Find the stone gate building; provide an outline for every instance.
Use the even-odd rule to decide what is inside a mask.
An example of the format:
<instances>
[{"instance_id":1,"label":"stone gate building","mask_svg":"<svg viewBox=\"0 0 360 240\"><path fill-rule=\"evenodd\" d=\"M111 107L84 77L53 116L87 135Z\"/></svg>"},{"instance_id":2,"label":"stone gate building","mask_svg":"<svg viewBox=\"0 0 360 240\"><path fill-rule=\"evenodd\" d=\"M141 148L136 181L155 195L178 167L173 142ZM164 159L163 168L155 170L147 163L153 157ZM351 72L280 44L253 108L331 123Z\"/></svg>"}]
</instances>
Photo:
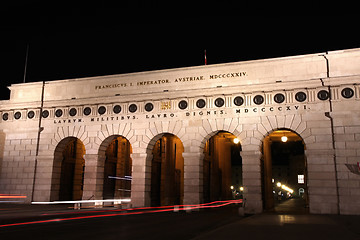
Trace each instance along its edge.
<instances>
[{"instance_id":1,"label":"stone gate building","mask_svg":"<svg viewBox=\"0 0 360 240\"><path fill-rule=\"evenodd\" d=\"M26 202L81 199L130 198L133 206L180 204L194 204L219 199L231 198L230 186L236 180L246 201L245 211L249 213L258 213L272 206L272 181L275 170L271 168L272 162L278 161L271 153L271 143L284 135L291 141L301 143L303 164L304 187L309 208L311 213L360 214L360 177L359 173L360 149L360 49L347 50L289 57L220 64L97 77L10 85L10 100L0 101L0 194L26 195ZM235 173L231 169L235 160L240 171ZM231 179L232 173L241 177ZM231 143L236 138L240 143Z\"/></svg>"}]
</instances>

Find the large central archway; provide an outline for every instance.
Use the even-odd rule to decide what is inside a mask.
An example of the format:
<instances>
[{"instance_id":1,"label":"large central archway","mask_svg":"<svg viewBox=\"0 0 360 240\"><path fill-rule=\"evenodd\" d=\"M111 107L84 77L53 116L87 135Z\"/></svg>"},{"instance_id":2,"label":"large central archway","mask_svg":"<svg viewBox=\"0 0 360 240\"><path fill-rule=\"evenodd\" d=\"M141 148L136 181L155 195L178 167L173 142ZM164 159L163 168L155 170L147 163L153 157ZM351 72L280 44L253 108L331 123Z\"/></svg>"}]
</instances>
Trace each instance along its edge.
<instances>
[{"instance_id":1,"label":"large central archway","mask_svg":"<svg viewBox=\"0 0 360 240\"><path fill-rule=\"evenodd\" d=\"M179 138L172 134L166 133L157 140L152 150L151 173L151 206L162 206L179 204L183 204L184 188L184 160L182 154L184 150L183 144Z\"/></svg>"},{"instance_id":2,"label":"large central archway","mask_svg":"<svg viewBox=\"0 0 360 240\"><path fill-rule=\"evenodd\" d=\"M241 198L243 189L242 186L242 159L240 155L241 147L238 139L232 133L221 131L209 139L205 144L204 150L203 173L203 196L204 202L210 202L220 200L225 200L237 198Z\"/></svg>"},{"instance_id":3,"label":"large central archway","mask_svg":"<svg viewBox=\"0 0 360 240\"><path fill-rule=\"evenodd\" d=\"M272 210L285 212L296 211L306 211L306 207L308 202L307 185L307 170L305 152L305 145L303 139L296 133L287 129L281 129L274 131L264 138L263 142L261 163L262 169L262 178L263 206L265 210Z\"/></svg>"}]
</instances>

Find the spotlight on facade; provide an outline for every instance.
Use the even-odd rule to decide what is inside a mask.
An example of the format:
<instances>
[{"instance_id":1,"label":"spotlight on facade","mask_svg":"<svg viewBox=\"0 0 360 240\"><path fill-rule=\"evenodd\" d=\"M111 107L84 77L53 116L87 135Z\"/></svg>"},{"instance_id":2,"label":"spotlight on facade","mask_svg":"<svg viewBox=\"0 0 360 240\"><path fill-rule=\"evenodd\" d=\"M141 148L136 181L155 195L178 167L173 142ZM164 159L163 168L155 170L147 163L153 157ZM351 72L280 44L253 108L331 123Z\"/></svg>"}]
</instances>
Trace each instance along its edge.
<instances>
[{"instance_id":1,"label":"spotlight on facade","mask_svg":"<svg viewBox=\"0 0 360 240\"><path fill-rule=\"evenodd\" d=\"M237 144L241 141L237 138L234 138L233 140L234 144Z\"/></svg>"},{"instance_id":2,"label":"spotlight on facade","mask_svg":"<svg viewBox=\"0 0 360 240\"><path fill-rule=\"evenodd\" d=\"M286 136L282 136L281 139L282 143L283 141L284 143L288 141L288 137Z\"/></svg>"}]
</instances>

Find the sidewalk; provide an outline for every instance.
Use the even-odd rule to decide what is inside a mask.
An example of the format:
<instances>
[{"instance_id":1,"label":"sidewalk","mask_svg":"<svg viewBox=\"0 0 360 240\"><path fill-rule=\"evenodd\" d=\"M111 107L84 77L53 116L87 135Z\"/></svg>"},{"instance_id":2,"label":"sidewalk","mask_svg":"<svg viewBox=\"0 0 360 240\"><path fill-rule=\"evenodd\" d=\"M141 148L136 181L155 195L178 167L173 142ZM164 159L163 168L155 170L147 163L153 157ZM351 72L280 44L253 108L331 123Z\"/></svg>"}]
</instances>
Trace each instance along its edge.
<instances>
[{"instance_id":1,"label":"sidewalk","mask_svg":"<svg viewBox=\"0 0 360 240\"><path fill-rule=\"evenodd\" d=\"M305 214L309 213L309 209L307 208L304 200L300 198L294 198L286 200L285 200L279 203L277 203L272 211L271 210L268 212L274 212L280 214L290 214L288 213L297 214Z\"/></svg>"}]
</instances>

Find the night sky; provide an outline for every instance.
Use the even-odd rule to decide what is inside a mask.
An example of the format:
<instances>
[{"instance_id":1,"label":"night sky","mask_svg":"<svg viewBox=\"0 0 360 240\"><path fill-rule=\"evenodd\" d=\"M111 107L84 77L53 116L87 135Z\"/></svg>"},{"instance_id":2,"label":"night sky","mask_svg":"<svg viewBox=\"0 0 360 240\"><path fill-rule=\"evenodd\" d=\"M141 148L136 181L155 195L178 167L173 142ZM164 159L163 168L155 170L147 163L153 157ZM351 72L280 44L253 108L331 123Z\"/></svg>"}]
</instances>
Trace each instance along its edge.
<instances>
[{"instance_id":1,"label":"night sky","mask_svg":"<svg viewBox=\"0 0 360 240\"><path fill-rule=\"evenodd\" d=\"M89 8L50 6L44 10L43 6L35 5L10 5L0 9L0 66L1 72L0 89L1 99L9 99L8 85L23 82L25 58L27 46L29 46L26 82L45 81L106 75L182 67L204 65L204 49L207 49L207 63L213 64L306 54L360 47L359 31L353 31L359 19L351 16L335 18L330 20L323 16L281 16L273 17L236 15L228 12L202 12L202 14L184 14L182 9L165 14L147 1L135 1L130 4L126 2L115 7L95 6Z\"/></svg>"}]
</instances>

